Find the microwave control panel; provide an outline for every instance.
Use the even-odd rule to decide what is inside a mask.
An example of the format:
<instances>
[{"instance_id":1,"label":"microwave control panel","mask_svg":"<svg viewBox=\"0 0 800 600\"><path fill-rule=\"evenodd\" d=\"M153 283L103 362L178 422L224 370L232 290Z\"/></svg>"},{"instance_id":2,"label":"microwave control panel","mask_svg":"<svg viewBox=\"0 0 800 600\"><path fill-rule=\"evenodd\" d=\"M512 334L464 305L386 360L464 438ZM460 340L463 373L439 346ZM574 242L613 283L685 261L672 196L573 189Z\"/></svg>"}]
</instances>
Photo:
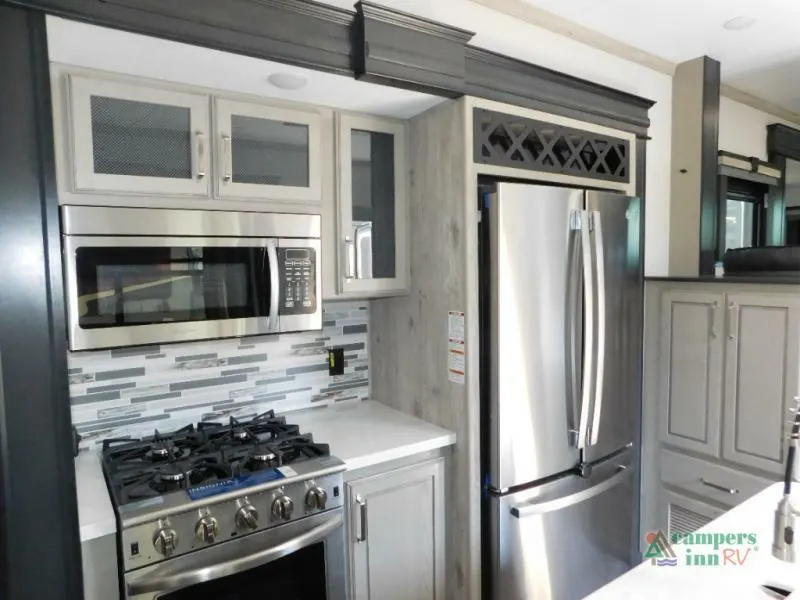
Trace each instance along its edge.
<instances>
[{"instance_id":1,"label":"microwave control panel","mask_svg":"<svg viewBox=\"0 0 800 600\"><path fill-rule=\"evenodd\" d=\"M281 284L279 314L285 315L302 314L310 314L316 312L317 305L316 290L317 265L316 252L311 248L289 248L277 248Z\"/></svg>"}]
</instances>

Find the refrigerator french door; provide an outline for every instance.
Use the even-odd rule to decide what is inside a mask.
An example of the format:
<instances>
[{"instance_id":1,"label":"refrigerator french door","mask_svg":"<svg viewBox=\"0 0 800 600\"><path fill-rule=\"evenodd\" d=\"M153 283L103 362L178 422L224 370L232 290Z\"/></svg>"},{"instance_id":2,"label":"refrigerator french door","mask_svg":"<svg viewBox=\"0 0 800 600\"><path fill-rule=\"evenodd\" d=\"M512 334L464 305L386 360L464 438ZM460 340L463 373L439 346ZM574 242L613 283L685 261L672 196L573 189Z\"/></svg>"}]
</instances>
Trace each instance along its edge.
<instances>
[{"instance_id":1,"label":"refrigerator french door","mask_svg":"<svg viewBox=\"0 0 800 600\"><path fill-rule=\"evenodd\" d=\"M492 595L497 600L569 600L582 598L630 567L635 551L636 497L640 412L642 289L639 199L621 194L544 186L498 183L483 205L482 280L484 291L481 307L484 400L489 432L484 437L488 531L491 537Z\"/></svg>"}]
</instances>

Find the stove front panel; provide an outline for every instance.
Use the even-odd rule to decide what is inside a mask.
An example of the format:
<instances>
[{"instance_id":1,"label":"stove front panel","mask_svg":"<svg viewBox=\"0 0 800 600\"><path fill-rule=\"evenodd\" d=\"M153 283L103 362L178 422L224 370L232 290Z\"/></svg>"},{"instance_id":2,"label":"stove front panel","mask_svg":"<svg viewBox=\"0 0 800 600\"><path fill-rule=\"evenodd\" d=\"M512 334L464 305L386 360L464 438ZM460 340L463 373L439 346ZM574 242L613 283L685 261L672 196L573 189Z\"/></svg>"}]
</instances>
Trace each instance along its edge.
<instances>
[{"instance_id":1,"label":"stove front panel","mask_svg":"<svg viewBox=\"0 0 800 600\"><path fill-rule=\"evenodd\" d=\"M129 571L224 543L233 539L249 536L265 530L321 513L340 509L343 505L343 480L341 472L315 477L300 472L307 463L300 463L294 467L281 467L286 477L268 483L248 488L223 489L221 494L203 493L194 501L185 490L123 506L119 512L122 523L121 549L124 571ZM201 519L215 519L219 530L212 542L201 540L197 533L202 531ZM240 510L254 508L257 515L254 529L247 528L237 516ZM156 541L160 534L165 535L172 540L173 551L167 556L159 551ZM320 508L316 501L321 491L325 494L324 508ZM332 456L309 462L336 461ZM291 513L287 514L287 497L291 502ZM283 502L283 509L276 508L276 502Z\"/></svg>"}]
</instances>

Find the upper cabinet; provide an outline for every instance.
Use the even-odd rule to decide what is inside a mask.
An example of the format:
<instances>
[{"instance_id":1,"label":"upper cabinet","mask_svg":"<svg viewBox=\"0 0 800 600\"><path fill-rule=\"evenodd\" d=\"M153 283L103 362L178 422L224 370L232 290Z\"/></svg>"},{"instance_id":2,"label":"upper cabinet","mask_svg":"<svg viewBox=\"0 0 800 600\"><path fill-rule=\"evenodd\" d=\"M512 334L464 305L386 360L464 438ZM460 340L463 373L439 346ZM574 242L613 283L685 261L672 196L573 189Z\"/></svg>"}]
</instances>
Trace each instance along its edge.
<instances>
[{"instance_id":1,"label":"upper cabinet","mask_svg":"<svg viewBox=\"0 0 800 600\"><path fill-rule=\"evenodd\" d=\"M69 80L70 98L70 158L73 189L77 192L104 192L209 196L209 102L207 96L73 76Z\"/></svg>"},{"instance_id":2,"label":"upper cabinet","mask_svg":"<svg viewBox=\"0 0 800 600\"><path fill-rule=\"evenodd\" d=\"M337 126L338 192L339 289L342 295L389 295L407 291L409 279L408 214L406 151L406 130L403 122L358 116L340 115Z\"/></svg>"},{"instance_id":3,"label":"upper cabinet","mask_svg":"<svg viewBox=\"0 0 800 600\"><path fill-rule=\"evenodd\" d=\"M320 202L322 191L321 163L322 159L321 136L322 120L319 113L217 99L215 103L215 133L219 163L216 176L217 194L220 198L261 199Z\"/></svg>"}]
</instances>

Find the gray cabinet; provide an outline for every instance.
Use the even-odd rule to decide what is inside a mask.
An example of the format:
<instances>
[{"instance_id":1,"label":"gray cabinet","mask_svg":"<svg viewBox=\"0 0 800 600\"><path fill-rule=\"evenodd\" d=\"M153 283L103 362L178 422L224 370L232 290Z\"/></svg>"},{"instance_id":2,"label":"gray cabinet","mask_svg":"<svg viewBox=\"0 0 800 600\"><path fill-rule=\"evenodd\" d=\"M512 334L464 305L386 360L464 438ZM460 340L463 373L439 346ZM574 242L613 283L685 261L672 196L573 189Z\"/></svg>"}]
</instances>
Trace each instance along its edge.
<instances>
[{"instance_id":1,"label":"gray cabinet","mask_svg":"<svg viewBox=\"0 0 800 600\"><path fill-rule=\"evenodd\" d=\"M438 459L347 482L348 531L350 596L351 600L444 600L444 459Z\"/></svg>"},{"instance_id":2,"label":"gray cabinet","mask_svg":"<svg viewBox=\"0 0 800 600\"><path fill-rule=\"evenodd\" d=\"M339 279L338 292L342 295L364 297L394 295L407 292L409 283L409 249L406 150L406 129L404 123L387 119L347 115L339 115L337 121L338 231L339 245Z\"/></svg>"},{"instance_id":3,"label":"gray cabinet","mask_svg":"<svg viewBox=\"0 0 800 600\"><path fill-rule=\"evenodd\" d=\"M798 394L798 374L800 370L800 302L792 294L730 293L727 297L727 328L725 358L725 416L722 454L725 460L780 474L786 452L783 426L791 400Z\"/></svg>"},{"instance_id":4,"label":"gray cabinet","mask_svg":"<svg viewBox=\"0 0 800 600\"><path fill-rule=\"evenodd\" d=\"M660 417L662 441L681 448L718 457L721 421L724 339L722 332L724 323L724 294L711 292L669 291L662 296L661 350Z\"/></svg>"}]
</instances>

